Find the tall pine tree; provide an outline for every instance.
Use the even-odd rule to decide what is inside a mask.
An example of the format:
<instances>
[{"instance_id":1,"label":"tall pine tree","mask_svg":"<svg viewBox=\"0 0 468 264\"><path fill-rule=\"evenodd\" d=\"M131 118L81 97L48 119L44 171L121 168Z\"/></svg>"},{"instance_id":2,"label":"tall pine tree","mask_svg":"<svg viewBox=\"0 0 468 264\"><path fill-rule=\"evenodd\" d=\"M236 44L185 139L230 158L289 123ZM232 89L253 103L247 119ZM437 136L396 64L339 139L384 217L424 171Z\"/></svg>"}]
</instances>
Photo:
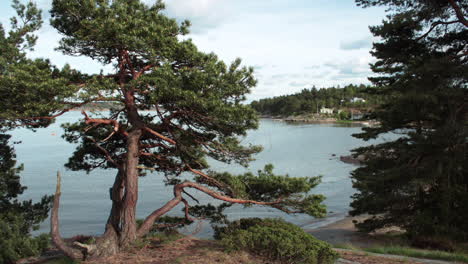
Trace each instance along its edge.
<instances>
[{"instance_id":1,"label":"tall pine tree","mask_svg":"<svg viewBox=\"0 0 468 264\"><path fill-rule=\"evenodd\" d=\"M468 132L467 128L468 24L466 16L468 5L467 1L447 0L356 0L357 4L364 7L377 6L387 6L388 15L381 25L371 27L371 32L380 40L373 45L372 55L378 60L371 66L376 77L369 78L390 100L373 114L382 123L379 127L365 128L364 132L355 136L367 140L388 133L395 133L399 135L398 139L380 144L356 149L355 154L364 154L367 158L366 163L352 173L353 183L358 192L353 198L351 215L370 214L371 218L356 225L361 229L369 231L388 226L399 226L405 230L414 238L425 236L440 236L466 240L468 236L468 171L467 146Z\"/></svg>"},{"instance_id":2,"label":"tall pine tree","mask_svg":"<svg viewBox=\"0 0 468 264\"><path fill-rule=\"evenodd\" d=\"M20 119L18 115L35 116L45 116L61 108L60 99L72 94L69 89L65 87L66 79L60 77L67 71L61 71L51 66L47 60L31 60L26 57L26 52L34 47L36 39L34 32L38 30L42 23L40 10L31 2L25 5L21 4L18 0L14 0L12 5L18 16L11 18L11 28L7 33L0 23L0 239L0 263L13 263L20 258L40 253L41 244L39 238L32 238L29 233L47 218L50 208L51 196L43 196L40 202L34 203L30 200L21 201L19 197L27 188L20 183L20 174L23 165L17 165L13 145L7 133L16 127L21 126L32 128L38 128L49 124L52 119L45 119L31 123L32 120Z\"/></svg>"},{"instance_id":3,"label":"tall pine tree","mask_svg":"<svg viewBox=\"0 0 468 264\"><path fill-rule=\"evenodd\" d=\"M325 215L324 196L309 193L320 182L318 177L293 178L273 174L271 165L255 174L234 175L209 171L208 158L227 163L238 163L245 166L261 148L257 146L242 146L240 138L250 129L258 127L257 115L252 108L244 104L245 96L256 83L252 68L242 67L239 59L228 65L218 59L216 55L200 52L192 42L181 37L188 32L188 21L180 24L164 15L161 0L149 6L138 0L95 0L81 1L53 0L50 23L62 36L58 49L68 55L88 57L107 65L114 65L115 71L109 74L97 73L85 76L72 71L68 66L61 71L50 66L47 61L30 61L32 70L14 71L2 78L11 81L3 86L13 97L4 99L9 112L1 118L12 126L23 125L33 128L49 124L52 120L74 107L93 102L107 102L114 106L109 114L83 112L82 122L65 125L65 139L78 145L76 150L66 165L69 169L88 171L98 168L111 169L117 173L110 194L112 205L103 235L88 245L77 243L69 245L60 237L58 214L60 194L60 176L51 215L53 243L67 255L77 259L102 257L117 253L148 233L155 222L178 205L184 206L185 222L189 222L198 216L213 215L213 205L192 205L197 201L188 191L196 190L223 202L218 212L231 204L258 205L269 206L288 213L303 213L318 217ZM136 219L139 178L148 171L155 172L155 180L164 181L174 194L164 206L157 208L138 227ZM50 104L42 105L43 101L48 100ZM28 101L35 94L37 99ZM214 217L224 218L218 213ZM155 193L155 199L161 198Z\"/></svg>"}]
</instances>

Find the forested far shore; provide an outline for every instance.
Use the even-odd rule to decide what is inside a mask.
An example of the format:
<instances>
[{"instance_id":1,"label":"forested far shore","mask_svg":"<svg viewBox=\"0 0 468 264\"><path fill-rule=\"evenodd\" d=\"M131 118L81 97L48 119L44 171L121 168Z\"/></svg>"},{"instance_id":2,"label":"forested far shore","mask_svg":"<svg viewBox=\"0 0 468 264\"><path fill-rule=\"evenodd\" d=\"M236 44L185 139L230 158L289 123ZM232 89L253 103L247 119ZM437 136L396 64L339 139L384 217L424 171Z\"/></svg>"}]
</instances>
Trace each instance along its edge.
<instances>
[{"instance_id":1,"label":"forested far shore","mask_svg":"<svg viewBox=\"0 0 468 264\"><path fill-rule=\"evenodd\" d=\"M377 87L362 84L358 85L350 84L343 87L316 88L315 86L309 89L304 89L300 92L294 94L262 99L252 102L251 105L256 111L265 116L286 116L299 115L307 113L324 113L329 115L341 113L340 119L350 119L352 110L362 113L366 113L385 102L385 97L380 95Z\"/></svg>"}]
</instances>

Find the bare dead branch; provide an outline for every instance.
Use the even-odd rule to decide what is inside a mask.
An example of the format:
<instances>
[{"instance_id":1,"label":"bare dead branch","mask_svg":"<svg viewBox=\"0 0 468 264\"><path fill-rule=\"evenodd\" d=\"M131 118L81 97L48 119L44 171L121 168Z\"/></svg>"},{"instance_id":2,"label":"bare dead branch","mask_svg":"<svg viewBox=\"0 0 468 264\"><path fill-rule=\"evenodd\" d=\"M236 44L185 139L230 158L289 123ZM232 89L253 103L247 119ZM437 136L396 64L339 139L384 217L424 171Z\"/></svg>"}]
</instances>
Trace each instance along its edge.
<instances>
[{"instance_id":1,"label":"bare dead branch","mask_svg":"<svg viewBox=\"0 0 468 264\"><path fill-rule=\"evenodd\" d=\"M61 188L61 177L60 172L57 172L57 184L53 202L53 205L51 213L51 239L55 246L67 256L73 259L77 260L81 260L84 258L84 254L78 250L68 246L66 244L60 235L59 226L58 212L60 204Z\"/></svg>"},{"instance_id":2,"label":"bare dead branch","mask_svg":"<svg viewBox=\"0 0 468 264\"><path fill-rule=\"evenodd\" d=\"M87 252L91 252L96 249L96 246L95 245L91 245L85 244L75 241L74 243L73 241L73 245L78 246L76 247L83 248Z\"/></svg>"}]
</instances>

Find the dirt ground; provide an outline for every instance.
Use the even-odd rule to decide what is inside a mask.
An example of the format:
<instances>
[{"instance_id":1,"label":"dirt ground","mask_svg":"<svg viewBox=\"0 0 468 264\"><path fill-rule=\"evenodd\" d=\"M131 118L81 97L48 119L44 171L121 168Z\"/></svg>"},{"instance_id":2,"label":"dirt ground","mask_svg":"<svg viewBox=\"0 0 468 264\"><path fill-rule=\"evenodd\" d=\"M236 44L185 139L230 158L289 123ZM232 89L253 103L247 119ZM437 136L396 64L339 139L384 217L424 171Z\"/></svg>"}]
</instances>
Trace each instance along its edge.
<instances>
[{"instance_id":1,"label":"dirt ground","mask_svg":"<svg viewBox=\"0 0 468 264\"><path fill-rule=\"evenodd\" d=\"M140 248L131 249L129 252L123 253L104 259L95 262L91 261L81 263L83 264L126 264L130 263L141 264L213 264L221 263L230 264L277 264L273 262L264 260L260 258L244 252L237 252L229 254L225 252L215 241L209 240L202 240L188 236L172 242L163 244L156 243L150 243Z\"/></svg>"}]
</instances>

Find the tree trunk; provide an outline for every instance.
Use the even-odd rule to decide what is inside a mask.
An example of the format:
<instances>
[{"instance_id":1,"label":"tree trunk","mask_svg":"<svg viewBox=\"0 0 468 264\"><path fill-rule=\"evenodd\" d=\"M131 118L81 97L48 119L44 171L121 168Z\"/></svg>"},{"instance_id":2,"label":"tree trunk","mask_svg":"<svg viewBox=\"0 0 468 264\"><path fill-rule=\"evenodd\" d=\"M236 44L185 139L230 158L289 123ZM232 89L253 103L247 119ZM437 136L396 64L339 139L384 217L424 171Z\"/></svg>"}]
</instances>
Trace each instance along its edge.
<instances>
[{"instance_id":1,"label":"tree trunk","mask_svg":"<svg viewBox=\"0 0 468 264\"><path fill-rule=\"evenodd\" d=\"M137 238L136 213L136 206L138 198L138 169L137 169L139 162L139 141L142 133L141 129L135 129L129 133L127 140L127 149L128 149L125 166L124 184L125 188L125 193L123 197L121 226L120 245L123 247L127 246Z\"/></svg>"},{"instance_id":2,"label":"tree trunk","mask_svg":"<svg viewBox=\"0 0 468 264\"><path fill-rule=\"evenodd\" d=\"M90 247L85 250L83 258L87 260L95 260L103 257L107 257L119 253L123 247L121 242L123 221L123 202L126 187L125 183L126 175L126 171L123 167L119 169L112 187L109 191L112 202L112 206L106 225L104 234L100 237L96 238L96 241ZM86 246L81 244L80 247Z\"/></svg>"},{"instance_id":3,"label":"tree trunk","mask_svg":"<svg viewBox=\"0 0 468 264\"><path fill-rule=\"evenodd\" d=\"M111 210L106 226L105 233L114 231L118 234L120 232L121 224L122 207L124 192L124 174L125 172L123 168L120 168L116 176L113 186L110 190L110 198L112 201L112 206Z\"/></svg>"},{"instance_id":4,"label":"tree trunk","mask_svg":"<svg viewBox=\"0 0 468 264\"><path fill-rule=\"evenodd\" d=\"M136 206L138 198L138 181L139 147L139 142L142 132L140 129L135 129L129 133L127 140L127 146L128 150L125 164L120 168L118 172L112 188L110 190L110 197L112 201L112 208L106 226L105 232L102 237L97 238L93 248L89 250L85 258L88 259L97 259L116 254L129 245L137 239L136 212Z\"/></svg>"},{"instance_id":5,"label":"tree trunk","mask_svg":"<svg viewBox=\"0 0 468 264\"><path fill-rule=\"evenodd\" d=\"M122 211L122 207L124 191L124 176L125 171L121 168L119 169L114 182L113 186L110 190L110 198L112 201L112 206L110 214L108 220L106 224L105 232L102 237L98 238L96 241L96 249L86 258L93 259L103 257L116 254L120 251L120 231Z\"/></svg>"}]
</instances>

